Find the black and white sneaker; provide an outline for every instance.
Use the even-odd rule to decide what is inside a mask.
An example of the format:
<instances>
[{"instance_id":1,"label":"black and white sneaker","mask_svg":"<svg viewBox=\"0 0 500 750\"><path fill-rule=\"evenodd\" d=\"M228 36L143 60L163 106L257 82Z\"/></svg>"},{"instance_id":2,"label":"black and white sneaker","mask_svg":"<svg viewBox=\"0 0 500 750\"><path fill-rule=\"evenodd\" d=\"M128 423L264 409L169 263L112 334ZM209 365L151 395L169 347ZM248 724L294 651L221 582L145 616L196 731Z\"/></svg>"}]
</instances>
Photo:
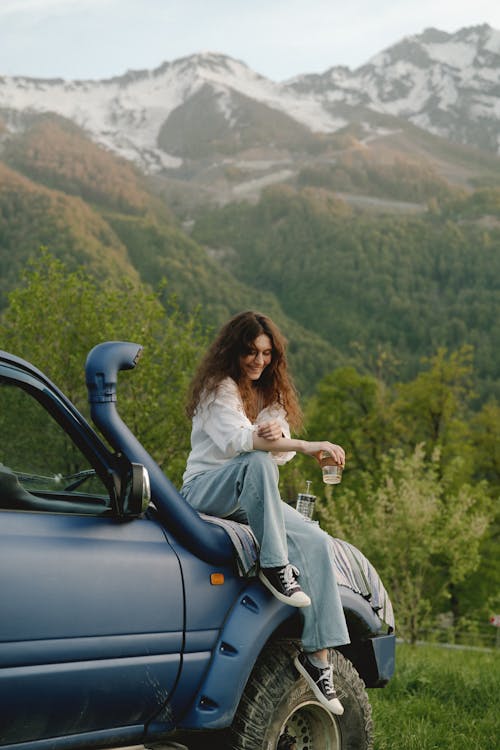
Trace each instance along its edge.
<instances>
[{"instance_id":1,"label":"black and white sneaker","mask_svg":"<svg viewBox=\"0 0 500 750\"><path fill-rule=\"evenodd\" d=\"M280 601L295 607L305 607L310 605L311 601L308 595L302 590L297 581L297 577L299 573L298 569L290 564L281 567L261 568L259 572L259 577L262 582L271 592Z\"/></svg>"},{"instance_id":2,"label":"black and white sneaker","mask_svg":"<svg viewBox=\"0 0 500 750\"><path fill-rule=\"evenodd\" d=\"M319 668L313 665L304 653L299 653L294 660L295 667L298 671L306 680L318 700L335 715L343 715L344 709L337 696L333 683L332 667Z\"/></svg>"}]
</instances>

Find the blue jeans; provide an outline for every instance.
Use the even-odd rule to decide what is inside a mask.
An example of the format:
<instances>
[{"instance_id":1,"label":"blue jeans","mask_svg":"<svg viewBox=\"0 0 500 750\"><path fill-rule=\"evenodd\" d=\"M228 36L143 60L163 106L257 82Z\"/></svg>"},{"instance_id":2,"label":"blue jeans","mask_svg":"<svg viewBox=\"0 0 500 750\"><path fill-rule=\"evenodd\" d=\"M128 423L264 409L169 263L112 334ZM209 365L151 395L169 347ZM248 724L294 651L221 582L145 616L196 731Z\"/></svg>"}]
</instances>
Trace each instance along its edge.
<instances>
[{"instance_id":1,"label":"blue jeans","mask_svg":"<svg viewBox=\"0 0 500 750\"><path fill-rule=\"evenodd\" d=\"M311 598L311 605L300 610L303 617L302 645L305 651L311 652L350 643L334 570L333 548L328 536L317 524L310 521L280 499L278 484L278 468L268 452L252 451L239 455L217 468L196 476L181 488L181 492L192 507L201 512L249 524L260 546L259 560L261 567L276 567L291 563L300 570L299 582L302 588Z\"/></svg>"}]
</instances>

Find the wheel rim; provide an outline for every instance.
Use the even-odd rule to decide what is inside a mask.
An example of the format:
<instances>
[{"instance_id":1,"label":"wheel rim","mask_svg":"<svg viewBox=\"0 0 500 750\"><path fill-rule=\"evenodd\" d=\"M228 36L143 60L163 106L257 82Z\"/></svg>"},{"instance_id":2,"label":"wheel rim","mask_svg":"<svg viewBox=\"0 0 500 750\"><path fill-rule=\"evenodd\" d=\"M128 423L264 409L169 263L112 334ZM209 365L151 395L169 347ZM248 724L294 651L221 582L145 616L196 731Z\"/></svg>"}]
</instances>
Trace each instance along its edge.
<instances>
[{"instance_id":1,"label":"wheel rim","mask_svg":"<svg viewBox=\"0 0 500 750\"><path fill-rule=\"evenodd\" d=\"M318 702L309 700L303 702L296 706L283 723L276 746L276 750L341 750L341 736L339 727L334 715ZM295 745L290 741L295 737Z\"/></svg>"}]
</instances>

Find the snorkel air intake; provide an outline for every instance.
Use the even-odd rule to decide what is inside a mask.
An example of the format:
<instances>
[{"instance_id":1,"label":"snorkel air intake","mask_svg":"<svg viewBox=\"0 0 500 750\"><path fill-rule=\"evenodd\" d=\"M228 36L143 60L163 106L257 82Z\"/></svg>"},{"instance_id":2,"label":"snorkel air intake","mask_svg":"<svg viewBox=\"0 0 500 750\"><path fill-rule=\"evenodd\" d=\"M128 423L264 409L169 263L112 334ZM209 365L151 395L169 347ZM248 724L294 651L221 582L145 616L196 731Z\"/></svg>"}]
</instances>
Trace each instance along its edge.
<instances>
[{"instance_id":1,"label":"snorkel air intake","mask_svg":"<svg viewBox=\"0 0 500 750\"><path fill-rule=\"evenodd\" d=\"M118 372L135 368L142 352L142 346L129 342L116 342L112 341L100 344L93 348L88 355L85 368L86 381L92 419L113 448L118 452L122 452L132 462L142 464L148 471L150 479L152 500L163 523L186 548L207 562L217 564L229 564L233 559L233 551L231 541L222 528L203 520L191 507L166 476L119 416L116 406L117 397L116 393Z\"/></svg>"}]
</instances>

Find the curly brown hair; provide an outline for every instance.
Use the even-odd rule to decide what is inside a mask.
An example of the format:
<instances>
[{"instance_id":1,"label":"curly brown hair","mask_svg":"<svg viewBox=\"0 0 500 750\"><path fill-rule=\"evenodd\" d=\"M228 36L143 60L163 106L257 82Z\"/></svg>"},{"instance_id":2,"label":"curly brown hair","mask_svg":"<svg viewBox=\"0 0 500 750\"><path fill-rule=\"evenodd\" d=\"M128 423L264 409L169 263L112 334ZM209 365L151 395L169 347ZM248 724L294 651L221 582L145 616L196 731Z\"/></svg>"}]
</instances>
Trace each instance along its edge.
<instances>
[{"instance_id":1,"label":"curly brown hair","mask_svg":"<svg viewBox=\"0 0 500 750\"><path fill-rule=\"evenodd\" d=\"M272 320L259 312L246 311L233 316L221 329L200 363L190 385L186 410L189 417L193 418L201 398L213 393L226 377L232 378L238 386L247 415L251 419L256 418L257 402L263 408L278 402L285 410L289 424L295 430L299 429L302 423L302 414L298 400L297 392L288 369L286 354L287 341ZM264 370L259 380L250 383L242 377L240 358L251 353L256 338L263 334L267 335L272 343L272 351L271 362Z\"/></svg>"}]
</instances>

